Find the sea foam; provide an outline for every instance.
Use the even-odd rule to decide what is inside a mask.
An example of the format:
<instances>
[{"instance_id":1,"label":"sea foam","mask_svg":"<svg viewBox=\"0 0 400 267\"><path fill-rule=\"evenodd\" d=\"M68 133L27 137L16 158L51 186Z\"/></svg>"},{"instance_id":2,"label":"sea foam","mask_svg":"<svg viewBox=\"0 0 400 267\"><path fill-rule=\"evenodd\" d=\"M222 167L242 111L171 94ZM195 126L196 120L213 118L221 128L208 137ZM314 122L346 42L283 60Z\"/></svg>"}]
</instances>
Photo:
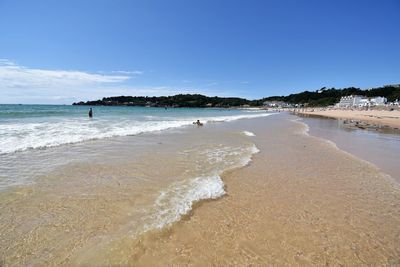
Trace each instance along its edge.
<instances>
[{"instance_id":1,"label":"sea foam","mask_svg":"<svg viewBox=\"0 0 400 267\"><path fill-rule=\"evenodd\" d=\"M206 177L197 177L188 181L179 182L174 184L165 191L161 192L155 204L157 208L157 212L153 228L161 228L174 222L180 220L181 216L186 214L191 210L194 203L201 200L218 198L225 195L224 184L219 175L218 174Z\"/></svg>"},{"instance_id":2,"label":"sea foam","mask_svg":"<svg viewBox=\"0 0 400 267\"><path fill-rule=\"evenodd\" d=\"M214 122L223 122L269 116L272 113L258 112L253 112L244 114L227 116L181 117L171 117L171 118L152 116L145 117L145 120L137 120L127 117L98 117L92 120L72 117L73 118L46 118L39 121L23 121L15 120L4 123L0 120L0 154L10 153L32 149L40 149L82 142L92 140L124 136L136 135L144 133L155 132L192 125L193 121L200 119L200 121L207 123Z\"/></svg>"},{"instance_id":3,"label":"sea foam","mask_svg":"<svg viewBox=\"0 0 400 267\"><path fill-rule=\"evenodd\" d=\"M254 135L255 137L255 134L249 131L243 131L242 133L247 136L253 137Z\"/></svg>"},{"instance_id":4,"label":"sea foam","mask_svg":"<svg viewBox=\"0 0 400 267\"><path fill-rule=\"evenodd\" d=\"M214 173L207 176L201 176L173 183L165 190L161 192L155 203L155 213L152 217L152 222L146 225L146 230L156 229L160 229L173 223L180 220L182 216L187 214L192 210L193 204L199 201L209 199L216 199L221 197L226 194L224 187L225 186L220 176L224 171L235 168L246 166L251 162L252 155L259 152L259 149L253 144L242 149L242 153L239 154L236 162L232 162L229 167L223 170L219 170ZM229 156L228 153L231 155L237 155L238 151L237 149L227 148L225 150L227 154L221 154L221 148L219 148L213 153L209 151L212 162L217 154L221 158Z\"/></svg>"}]
</instances>

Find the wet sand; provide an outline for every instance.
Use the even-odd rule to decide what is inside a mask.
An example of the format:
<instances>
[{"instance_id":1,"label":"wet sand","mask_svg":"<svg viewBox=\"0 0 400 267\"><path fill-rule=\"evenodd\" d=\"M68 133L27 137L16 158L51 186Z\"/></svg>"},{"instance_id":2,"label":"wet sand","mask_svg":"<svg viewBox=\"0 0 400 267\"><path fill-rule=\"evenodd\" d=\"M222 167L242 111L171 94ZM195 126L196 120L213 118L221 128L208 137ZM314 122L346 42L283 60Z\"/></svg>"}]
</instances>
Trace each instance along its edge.
<instances>
[{"instance_id":1,"label":"wet sand","mask_svg":"<svg viewBox=\"0 0 400 267\"><path fill-rule=\"evenodd\" d=\"M399 187L379 171L376 167L339 150L323 140L306 135L304 125L292 122L288 116L285 120L277 120L273 123L274 127L261 123L248 122L247 128L256 134L255 141L261 152L255 155L250 165L240 169L226 173L222 178L226 184L227 195L218 200L201 202L185 219L162 231L154 231L146 234L137 239L125 238L112 243L99 254L74 259L73 264L96 265L103 264L145 266L231 266L300 265L304 266L339 265L395 265L400 263L400 194Z\"/></svg>"},{"instance_id":2,"label":"wet sand","mask_svg":"<svg viewBox=\"0 0 400 267\"><path fill-rule=\"evenodd\" d=\"M328 117L342 119L350 119L363 121L378 125L379 126L388 126L393 128L400 129L400 110L395 110L391 111L385 110L343 110L337 109L333 110L323 109L309 109L311 110L300 111L299 114L310 115L315 115Z\"/></svg>"},{"instance_id":3,"label":"wet sand","mask_svg":"<svg viewBox=\"0 0 400 267\"><path fill-rule=\"evenodd\" d=\"M171 266L284 265L400 265L400 190L398 184L381 172L374 166L338 149L327 141L307 135L305 124L293 121L297 117L284 114L272 117L241 121L211 126L206 136L198 132L194 135L196 140L219 143L216 133L226 131L232 134L245 130L253 132L256 136L248 137L260 150L248 166L224 172L222 176L227 194L219 199L198 202L192 211L178 222L160 230L153 230L137 236L132 234L136 226L130 221L141 216L132 213L132 207L140 207L140 202L155 194L150 183L141 192L134 194L137 184L120 177L129 177L130 166L91 165L82 167L80 175L76 170L64 178L77 177L69 183L79 182L79 178L101 171L100 186L91 189L91 180L86 177L84 186L74 194L67 190L63 183L47 183L47 188L28 187L14 192L2 193L0 209L2 215L1 244L1 257L5 263L37 265L98 266L122 265L137 266ZM158 170L177 174L184 168L172 160ZM157 160L149 155L142 165L145 170L151 172L145 162ZM175 170L167 170L170 165L177 166ZM37 207L33 213L28 207ZM169 139L172 146L174 139Z\"/></svg>"},{"instance_id":4,"label":"wet sand","mask_svg":"<svg viewBox=\"0 0 400 267\"><path fill-rule=\"evenodd\" d=\"M399 183L400 183L400 132L389 128L384 128L384 130L373 130L361 129L357 127L349 127L345 120L322 117L308 116L301 116L301 120L309 126L309 131L310 135L320 137L333 142L339 148L354 155L359 158L375 164L381 171L389 175Z\"/></svg>"}]
</instances>

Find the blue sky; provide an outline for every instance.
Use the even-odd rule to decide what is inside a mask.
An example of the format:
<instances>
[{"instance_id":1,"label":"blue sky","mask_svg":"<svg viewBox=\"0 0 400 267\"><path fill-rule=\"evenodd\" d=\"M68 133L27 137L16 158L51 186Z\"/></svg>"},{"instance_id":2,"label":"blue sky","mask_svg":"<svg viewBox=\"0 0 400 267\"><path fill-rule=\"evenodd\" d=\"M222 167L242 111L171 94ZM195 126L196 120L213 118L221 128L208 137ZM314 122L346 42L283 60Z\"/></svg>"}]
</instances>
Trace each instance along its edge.
<instances>
[{"instance_id":1,"label":"blue sky","mask_svg":"<svg viewBox=\"0 0 400 267\"><path fill-rule=\"evenodd\" d=\"M278 1L190 0L131 1L113 0L74 0L44 1L0 0L0 103L69 103L115 95L170 95L180 93L199 93L210 95L247 97L251 99L318 89L324 86L331 87L355 86L365 88L400 82L400 0L355 1L331 0L282 0Z\"/></svg>"}]
</instances>

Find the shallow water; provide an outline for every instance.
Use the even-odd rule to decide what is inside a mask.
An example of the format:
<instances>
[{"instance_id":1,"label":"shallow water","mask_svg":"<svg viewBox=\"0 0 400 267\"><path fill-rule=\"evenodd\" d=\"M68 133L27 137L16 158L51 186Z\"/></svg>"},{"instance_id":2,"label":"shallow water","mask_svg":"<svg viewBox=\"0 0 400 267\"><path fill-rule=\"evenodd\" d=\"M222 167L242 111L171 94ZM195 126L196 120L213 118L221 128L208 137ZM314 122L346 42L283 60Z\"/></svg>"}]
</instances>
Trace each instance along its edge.
<instances>
[{"instance_id":1,"label":"shallow water","mask_svg":"<svg viewBox=\"0 0 400 267\"><path fill-rule=\"evenodd\" d=\"M82 255L90 254L111 242L127 236L133 237L153 229L159 229L171 224L190 212L194 203L200 200L219 198L226 193L224 184L220 177L223 172L244 166L250 162L252 155L259 152L246 129L229 128L229 122L216 122L216 120L228 121L237 120L239 115L228 117L212 117L202 128L194 125L162 131L144 133L134 136L123 136L82 142L43 149L31 149L24 151L3 154L1 164L8 175L3 181L4 187L0 195L0 229L3 258L8 262L15 264L42 264L47 261L55 263L65 263L69 254L79 250ZM264 116L272 114L252 112L250 116ZM19 185L13 184L14 181L23 182Z\"/></svg>"},{"instance_id":2,"label":"shallow water","mask_svg":"<svg viewBox=\"0 0 400 267\"><path fill-rule=\"evenodd\" d=\"M192 122L198 119L205 123L234 121L239 119L261 117L271 115L265 111L255 110L223 109L195 109L183 108L175 109L132 107L109 107L101 106L93 108L95 118L89 119L87 115L88 107L82 106L21 105L0 105L0 190L12 186L33 183L35 177L42 175L59 167L70 163L98 161L104 158L124 161L135 156L124 148L128 144L133 149L146 147L152 141L140 136L141 134L152 133L162 134L166 131L174 130L179 132L183 127L193 127ZM130 136L134 138L126 138Z\"/></svg>"},{"instance_id":3,"label":"shallow water","mask_svg":"<svg viewBox=\"0 0 400 267\"><path fill-rule=\"evenodd\" d=\"M400 182L400 135L389 131L373 131L346 127L342 120L326 118L306 117L302 117L302 121L306 123L309 127L309 134L332 141L341 149L346 151L358 157L374 164L384 172L388 174L398 182Z\"/></svg>"},{"instance_id":4,"label":"shallow water","mask_svg":"<svg viewBox=\"0 0 400 267\"><path fill-rule=\"evenodd\" d=\"M267 118L240 121L222 126L219 130L228 129L241 132L248 131L254 134L250 139L260 150L253 158L248 166L224 173L222 178L226 186L226 194L218 200L199 203L191 214L171 226L158 231L149 231L137 238L122 236L102 246L94 246L89 250L77 254L71 260L71 265L97 266L101 265L146 266L331 266L391 266L399 264L400 254L400 227L399 190L377 168L338 149L325 140L305 134L306 127L303 123L293 122L298 118L282 114Z\"/></svg>"}]
</instances>

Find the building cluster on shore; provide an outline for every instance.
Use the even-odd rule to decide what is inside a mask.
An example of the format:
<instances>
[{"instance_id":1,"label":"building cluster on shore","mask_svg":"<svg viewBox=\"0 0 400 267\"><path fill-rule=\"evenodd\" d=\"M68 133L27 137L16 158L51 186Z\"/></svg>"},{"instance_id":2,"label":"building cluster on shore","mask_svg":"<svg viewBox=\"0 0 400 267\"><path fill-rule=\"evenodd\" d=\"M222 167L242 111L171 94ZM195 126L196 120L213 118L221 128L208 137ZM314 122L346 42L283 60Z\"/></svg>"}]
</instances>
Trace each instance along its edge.
<instances>
[{"instance_id":1,"label":"building cluster on shore","mask_svg":"<svg viewBox=\"0 0 400 267\"><path fill-rule=\"evenodd\" d=\"M369 98L365 96L357 95L350 95L341 97L340 101L333 106L329 106L332 108L358 108L381 107L396 107L400 106L400 101L396 100L392 102L388 102L386 97L379 96L375 97L371 97ZM277 108L281 109L290 108L300 108L307 107L307 104L293 104L282 101L264 101L262 105L266 108Z\"/></svg>"},{"instance_id":2,"label":"building cluster on shore","mask_svg":"<svg viewBox=\"0 0 400 267\"><path fill-rule=\"evenodd\" d=\"M364 96L358 95L351 95L349 96L342 96L340 100L335 106L339 108L363 107L384 106L399 106L399 101L397 100L393 102L388 102L386 97L379 96L375 97L371 97L369 98Z\"/></svg>"},{"instance_id":3,"label":"building cluster on shore","mask_svg":"<svg viewBox=\"0 0 400 267\"><path fill-rule=\"evenodd\" d=\"M302 105L300 104L292 104L282 101L264 101L263 104L264 107L271 108L288 108L299 107Z\"/></svg>"}]
</instances>

